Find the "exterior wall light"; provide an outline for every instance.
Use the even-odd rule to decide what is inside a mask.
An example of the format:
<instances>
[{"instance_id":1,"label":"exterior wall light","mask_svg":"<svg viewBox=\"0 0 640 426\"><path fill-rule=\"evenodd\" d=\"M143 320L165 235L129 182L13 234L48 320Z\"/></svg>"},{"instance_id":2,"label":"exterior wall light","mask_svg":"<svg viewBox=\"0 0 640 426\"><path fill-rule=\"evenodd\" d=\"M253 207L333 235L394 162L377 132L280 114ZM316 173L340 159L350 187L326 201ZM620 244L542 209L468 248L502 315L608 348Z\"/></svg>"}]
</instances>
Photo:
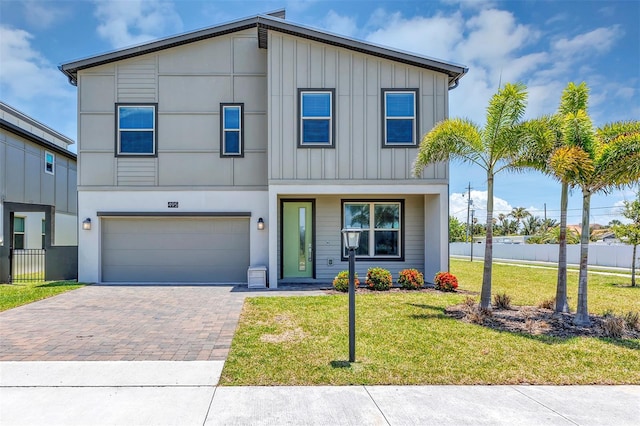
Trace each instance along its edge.
<instances>
[{"instance_id":1,"label":"exterior wall light","mask_svg":"<svg viewBox=\"0 0 640 426\"><path fill-rule=\"evenodd\" d=\"M348 289L349 295L349 362L355 362L355 252L359 245L361 229L345 228L342 231L344 245L349 254L349 285Z\"/></svg>"},{"instance_id":2,"label":"exterior wall light","mask_svg":"<svg viewBox=\"0 0 640 426\"><path fill-rule=\"evenodd\" d=\"M264 220L261 216L258 220L257 225L257 229L259 230L263 230L265 226Z\"/></svg>"},{"instance_id":3,"label":"exterior wall light","mask_svg":"<svg viewBox=\"0 0 640 426\"><path fill-rule=\"evenodd\" d=\"M90 218L86 218L82 223L82 229L85 230L91 230L91 220Z\"/></svg>"}]
</instances>

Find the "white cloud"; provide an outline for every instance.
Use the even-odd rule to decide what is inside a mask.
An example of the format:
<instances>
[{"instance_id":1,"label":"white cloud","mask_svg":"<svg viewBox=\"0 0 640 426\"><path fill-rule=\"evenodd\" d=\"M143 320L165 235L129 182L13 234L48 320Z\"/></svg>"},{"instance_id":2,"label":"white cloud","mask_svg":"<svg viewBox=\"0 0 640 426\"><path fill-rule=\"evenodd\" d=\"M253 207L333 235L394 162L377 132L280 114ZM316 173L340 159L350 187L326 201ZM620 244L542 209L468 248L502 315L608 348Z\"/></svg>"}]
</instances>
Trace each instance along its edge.
<instances>
[{"instance_id":1,"label":"white cloud","mask_svg":"<svg viewBox=\"0 0 640 426\"><path fill-rule=\"evenodd\" d=\"M599 53L606 53L612 48L616 40L622 36L623 32L619 26L617 25L610 27L602 27L586 33L580 34L572 38L562 38L552 43L552 48L556 51L558 55L565 56L586 56L594 52Z\"/></svg>"},{"instance_id":2,"label":"white cloud","mask_svg":"<svg viewBox=\"0 0 640 426\"><path fill-rule=\"evenodd\" d=\"M353 37L357 33L358 29L356 21L354 18L346 16L342 16L331 9L327 14L323 21L323 26L326 30L334 33L340 35L344 36Z\"/></svg>"},{"instance_id":3,"label":"white cloud","mask_svg":"<svg viewBox=\"0 0 640 426\"><path fill-rule=\"evenodd\" d=\"M510 12L492 9L483 11L467 20L465 24L468 34L462 42L458 45L456 50L459 55L466 60L475 60L491 68L502 67L511 61L513 54L524 46L538 38L538 33L529 27L517 23L514 15Z\"/></svg>"},{"instance_id":4,"label":"white cloud","mask_svg":"<svg viewBox=\"0 0 640 426\"><path fill-rule=\"evenodd\" d=\"M458 218L461 222L466 223L467 217L467 193L454 193L450 195L449 202L449 214ZM471 190L471 198L473 202L472 207L475 211L474 217L478 217L478 223L486 223L487 191L483 191ZM509 202L494 195L494 209L493 216L496 217L498 213L502 213L506 214L512 210L512 207Z\"/></svg>"},{"instance_id":5,"label":"white cloud","mask_svg":"<svg viewBox=\"0 0 640 426\"><path fill-rule=\"evenodd\" d=\"M381 23L380 28L376 29L365 38L371 42L441 59L453 60L452 53L455 47L462 39L464 21L461 14L457 12L447 16L439 13L433 17L426 17L418 16L407 19L403 18L400 13L387 14L384 10L378 9L373 13L370 25Z\"/></svg>"},{"instance_id":6,"label":"white cloud","mask_svg":"<svg viewBox=\"0 0 640 426\"><path fill-rule=\"evenodd\" d=\"M57 24L58 22L71 15L70 10L66 7L60 7L60 4L49 2L41 2L32 0L28 0L23 3L25 10L25 17L30 26L40 29L46 29L52 27L53 24Z\"/></svg>"},{"instance_id":7,"label":"white cloud","mask_svg":"<svg viewBox=\"0 0 640 426\"><path fill-rule=\"evenodd\" d=\"M67 81L52 63L48 61L43 55L32 47L33 35L26 31L19 29L14 29L4 26L0 26L0 61L2 65L2 71L0 75L0 85L3 99L33 100L40 99L44 97L73 99L72 91L66 88Z\"/></svg>"},{"instance_id":8,"label":"white cloud","mask_svg":"<svg viewBox=\"0 0 640 426\"><path fill-rule=\"evenodd\" d=\"M182 31L182 20L175 10L172 2L160 0L145 1L141 0L116 1L106 0L95 0L96 7L95 15L100 23L97 28L98 35L109 42L113 48L121 48L145 42L170 34Z\"/></svg>"}]
</instances>

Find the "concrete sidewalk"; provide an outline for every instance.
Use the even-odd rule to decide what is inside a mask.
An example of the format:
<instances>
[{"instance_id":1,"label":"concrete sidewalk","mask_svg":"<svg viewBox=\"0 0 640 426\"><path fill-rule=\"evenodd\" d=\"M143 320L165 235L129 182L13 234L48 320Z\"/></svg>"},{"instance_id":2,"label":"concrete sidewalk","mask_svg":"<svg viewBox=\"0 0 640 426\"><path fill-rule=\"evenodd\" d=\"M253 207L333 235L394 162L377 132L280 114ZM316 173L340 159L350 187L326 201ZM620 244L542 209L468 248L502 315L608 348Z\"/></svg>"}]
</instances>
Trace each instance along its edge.
<instances>
[{"instance_id":1,"label":"concrete sidewalk","mask_svg":"<svg viewBox=\"0 0 640 426\"><path fill-rule=\"evenodd\" d=\"M0 425L320 425L538 425L542 424L575 425L638 425L640 416L640 386L360 386L338 387L217 387L223 361L186 361L26 362L0 362Z\"/></svg>"}]
</instances>

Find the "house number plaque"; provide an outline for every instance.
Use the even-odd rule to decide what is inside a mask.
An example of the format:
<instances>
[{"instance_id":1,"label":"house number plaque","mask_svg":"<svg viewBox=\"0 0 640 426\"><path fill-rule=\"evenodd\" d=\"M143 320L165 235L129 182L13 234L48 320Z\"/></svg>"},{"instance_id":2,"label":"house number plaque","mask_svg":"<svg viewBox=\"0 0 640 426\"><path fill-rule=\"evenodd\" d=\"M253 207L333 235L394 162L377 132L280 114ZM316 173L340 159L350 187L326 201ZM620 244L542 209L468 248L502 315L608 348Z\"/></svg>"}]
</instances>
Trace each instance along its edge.
<instances>
[{"instance_id":1,"label":"house number plaque","mask_svg":"<svg viewBox=\"0 0 640 426\"><path fill-rule=\"evenodd\" d=\"M177 201L169 201L168 204L168 208L178 208L179 206L179 202Z\"/></svg>"}]
</instances>

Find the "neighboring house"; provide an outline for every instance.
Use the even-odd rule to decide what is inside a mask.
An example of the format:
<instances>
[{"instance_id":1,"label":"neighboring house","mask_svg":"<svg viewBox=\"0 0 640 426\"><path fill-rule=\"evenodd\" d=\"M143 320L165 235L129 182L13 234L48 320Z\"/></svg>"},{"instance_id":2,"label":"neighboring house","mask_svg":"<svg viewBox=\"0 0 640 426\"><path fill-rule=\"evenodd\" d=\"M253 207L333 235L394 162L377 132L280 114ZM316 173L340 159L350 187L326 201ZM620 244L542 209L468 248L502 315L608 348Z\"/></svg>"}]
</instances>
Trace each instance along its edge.
<instances>
[{"instance_id":1,"label":"neighboring house","mask_svg":"<svg viewBox=\"0 0 640 426\"><path fill-rule=\"evenodd\" d=\"M74 254L77 249L77 233L76 155L67 149L74 141L6 104L0 101L0 282L7 282L10 274L9 249L13 248L23 254L25 249L47 249L47 278L76 278L77 270ZM52 251L52 246L65 246L69 248L55 247Z\"/></svg>"},{"instance_id":2,"label":"neighboring house","mask_svg":"<svg viewBox=\"0 0 640 426\"><path fill-rule=\"evenodd\" d=\"M267 265L270 287L287 282L328 282L347 265L340 232L343 227L363 227L356 268L362 277L370 266L386 267L395 275L403 268L417 268L425 272L427 280L448 267L448 164L430 164L420 178L411 177L420 137L448 115L448 93L468 70L462 66L385 48L284 21L284 10L268 15L261 15L65 64L59 68L78 89L79 220L91 219L92 228L79 234L79 280L101 282L246 282L248 266Z\"/></svg>"}]
</instances>

